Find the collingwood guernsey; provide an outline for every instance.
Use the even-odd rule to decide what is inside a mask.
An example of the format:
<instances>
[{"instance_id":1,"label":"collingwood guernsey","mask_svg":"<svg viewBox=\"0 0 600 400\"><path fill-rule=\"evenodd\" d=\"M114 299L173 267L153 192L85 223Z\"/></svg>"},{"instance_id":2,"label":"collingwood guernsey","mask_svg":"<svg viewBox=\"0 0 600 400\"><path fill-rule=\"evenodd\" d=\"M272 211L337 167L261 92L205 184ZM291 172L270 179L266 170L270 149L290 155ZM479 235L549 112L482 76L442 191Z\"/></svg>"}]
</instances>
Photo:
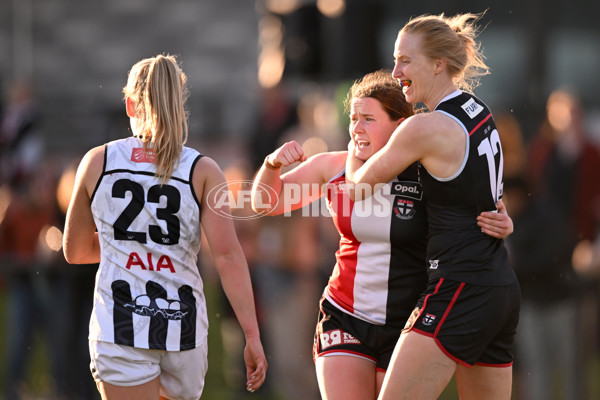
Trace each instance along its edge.
<instances>
[{"instance_id":1,"label":"collingwood guernsey","mask_svg":"<svg viewBox=\"0 0 600 400\"><path fill-rule=\"evenodd\" d=\"M197 266L197 256L200 245L200 206L191 183L192 172L196 163L201 156L197 151L184 147L171 178L163 184L154 176L156 169L152 152L144 151L142 141L134 137L109 142L105 147L104 168L91 199L92 210L99 235L102 258L96 278L96 288L90 327L90 339L143 348L175 351L192 349L204 341L208 331L208 323L201 279Z\"/></svg>"}]
</instances>

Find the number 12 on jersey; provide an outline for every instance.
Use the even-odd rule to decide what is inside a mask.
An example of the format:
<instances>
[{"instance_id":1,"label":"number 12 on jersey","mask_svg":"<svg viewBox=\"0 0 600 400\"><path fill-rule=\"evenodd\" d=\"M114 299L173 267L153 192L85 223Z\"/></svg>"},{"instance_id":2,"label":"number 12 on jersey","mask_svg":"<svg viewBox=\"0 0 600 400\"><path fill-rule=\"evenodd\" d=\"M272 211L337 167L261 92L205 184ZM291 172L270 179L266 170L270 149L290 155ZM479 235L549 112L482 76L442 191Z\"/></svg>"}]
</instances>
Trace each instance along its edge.
<instances>
[{"instance_id":1,"label":"number 12 on jersey","mask_svg":"<svg viewBox=\"0 0 600 400\"><path fill-rule=\"evenodd\" d=\"M502 198L503 174L503 155L498 131L495 128L488 137L484 138L478 147L478 154L481 156L485 155L488 165L490 184L492 198L495 203ZM495 156L499 153L500 155L498 168L496 168Z\"/></svg>"}]
</instances>

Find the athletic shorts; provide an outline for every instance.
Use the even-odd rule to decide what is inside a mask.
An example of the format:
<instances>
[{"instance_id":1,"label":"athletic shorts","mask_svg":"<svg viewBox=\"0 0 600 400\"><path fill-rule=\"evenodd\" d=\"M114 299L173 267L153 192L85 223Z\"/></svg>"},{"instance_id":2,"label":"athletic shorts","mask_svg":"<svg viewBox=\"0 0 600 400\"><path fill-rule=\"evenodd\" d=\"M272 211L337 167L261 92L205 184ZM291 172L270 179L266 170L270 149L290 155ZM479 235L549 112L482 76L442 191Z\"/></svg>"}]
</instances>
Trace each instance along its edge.
<instances>
[{"instance_id":1,"label":"athletic shorts","mask_svg":"<svg viewBox=\"0 0 600 400\"><path fill-rule=\"evenodd\" d=\"M175 400L199 399L203 391L204 381L208 366L207 357L207 341L194 349L182 351L169 351L138 348L101 341L90 340L89 344L91 361L90 366L93 378L97 383L102 381L117 386L133 386L146 383L160 376L160 394L168 399Z\"/></svg>"},{"instance_id":2,"label":"athletic shorts","mask_svg":"<svg viewBox=\"0 0 600 400\"><path fill-rule=\"evenodd\" d=\"M399 323L394 327L387 325L376 325L357 318L338 309L323 297L320 306L320 310L314 339L313 358L335 355L347 355L361 357L371 361L376 364L376 368L383 371L387 370L394 348L402 331L403 323Z\"/></svg>"},{"instance_id":3,"label":"athletic shorts","mask_svg":"<svg viewBox=\"0 0 600 400\"><path fill-rule=\"evenodd\" d=\"M484 366L507 367L513 364L513 343L519 316L521 298L518 282L505 286L481 286L441 278L436 280L430 281L405 327L405 331L413 331L433 338L444 353L456 362L469 367L475 364Z\"/></svg>"}]
</instances>

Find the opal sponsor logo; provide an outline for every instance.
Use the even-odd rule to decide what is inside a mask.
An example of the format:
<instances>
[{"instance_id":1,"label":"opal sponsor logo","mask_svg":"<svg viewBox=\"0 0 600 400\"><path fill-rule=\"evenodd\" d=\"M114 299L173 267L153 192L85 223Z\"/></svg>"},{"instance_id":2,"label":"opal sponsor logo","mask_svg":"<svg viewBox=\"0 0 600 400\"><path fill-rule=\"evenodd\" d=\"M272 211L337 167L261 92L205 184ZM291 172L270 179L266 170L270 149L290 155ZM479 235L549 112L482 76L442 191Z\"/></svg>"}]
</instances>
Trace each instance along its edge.
<instances>
[{"instance_id":1,"label":"opal sponsor logo","mask_svg":"<svg viewBox=\"0 0 600 400\"><path fill-rule=\"evenodd\" d=\"M420 183L416 182L406 181L398 181L396 182L392 182L391 190L391 194L395 195L399 195L416 200L421 200L423 195L423 191Z\"/></svg>"}]
</instances>

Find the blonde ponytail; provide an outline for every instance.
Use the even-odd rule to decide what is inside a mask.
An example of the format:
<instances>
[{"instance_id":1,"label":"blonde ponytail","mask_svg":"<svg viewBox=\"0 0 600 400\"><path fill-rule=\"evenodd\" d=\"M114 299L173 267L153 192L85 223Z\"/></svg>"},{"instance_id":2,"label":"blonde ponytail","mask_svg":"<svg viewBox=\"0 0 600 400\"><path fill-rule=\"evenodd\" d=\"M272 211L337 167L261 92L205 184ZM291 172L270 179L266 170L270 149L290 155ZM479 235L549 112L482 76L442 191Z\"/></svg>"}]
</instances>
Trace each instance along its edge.
<instances>
[{"instance_id":1,"label":"blonde ponytail","mask_svg":"<svg viewBox=\"0 0 600 400\"><path fill-rule=\"evenodd\" d=\"M156 175L163 184L169 180L177 166L178 160L188 136L187 113L184 106L188 96L186 85L187 78L179 66L175 57L170 55L158 55L155 57L142 60L135 64L130 72L127 86L123 90L125 98L129 97L135 102L136 110L136 116L141 122L141 133L145 150L153 152L157 168Z\"/></svg>"}]
</instances>

